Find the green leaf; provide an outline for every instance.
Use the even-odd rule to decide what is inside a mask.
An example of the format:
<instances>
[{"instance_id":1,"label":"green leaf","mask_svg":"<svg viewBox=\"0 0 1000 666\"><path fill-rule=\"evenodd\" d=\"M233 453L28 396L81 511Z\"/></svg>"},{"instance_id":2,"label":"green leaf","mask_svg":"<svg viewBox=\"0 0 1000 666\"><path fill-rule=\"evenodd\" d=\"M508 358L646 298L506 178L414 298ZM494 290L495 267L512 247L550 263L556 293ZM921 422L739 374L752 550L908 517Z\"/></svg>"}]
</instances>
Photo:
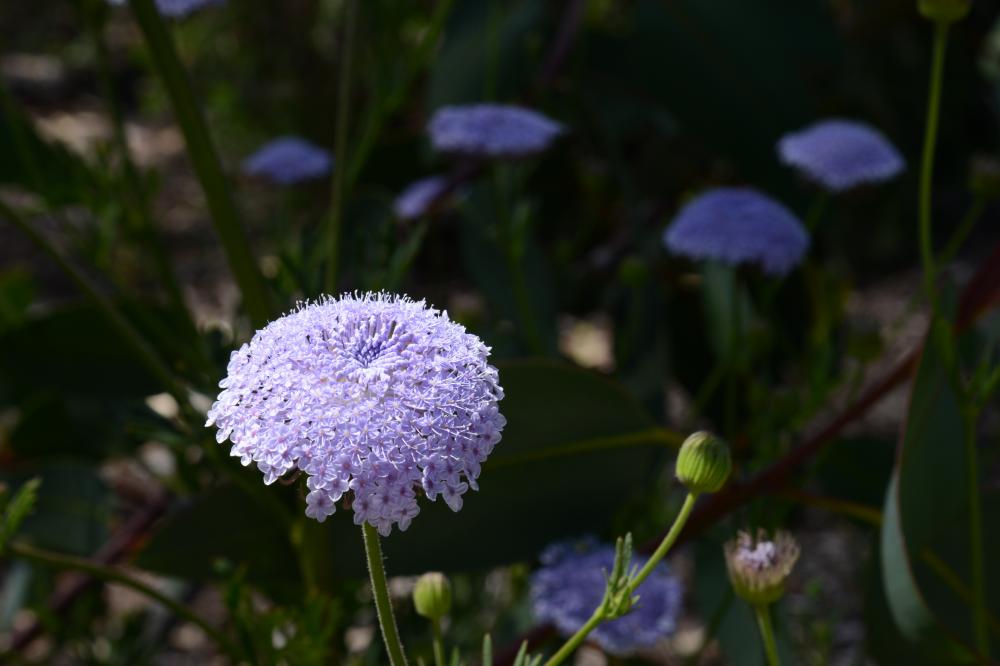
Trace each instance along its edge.
<instances>
[{"instance_id":1,"label":"green leaf","mask_svg":"<svg viewBox=\"0 0 1000 666\"><path fill-rule=\"evenodd\" d=\"M24 521L36 506L38 490L41 482L37 477L22 484L12 499L5 503L0 521L0 552L2 552L9 541L18 531Z\"/></svg>"},{"instance_id":2,"label":"green leaf","mask_svg":"<svg viewBox=\"0 0 1000 666\"><path fill-rule=\"evenodd\" d=\"M910 405L896 466L886 495L880 541L882 574L887 605L901 635L932 662L964 663L970 661L971 653L962 645L972 645L972 619L969 607L927 563L927 553L939 558L942 545L947 546L952 567L967 584L969 580L968 529L957 535L954 527L963 523L967 514L968 488L960 399L950 381L939 341L940 328L933 327L926 341L910 397ZM975 337L968 333L958 344L963 345Z\"/></svg>"}]
</instances>

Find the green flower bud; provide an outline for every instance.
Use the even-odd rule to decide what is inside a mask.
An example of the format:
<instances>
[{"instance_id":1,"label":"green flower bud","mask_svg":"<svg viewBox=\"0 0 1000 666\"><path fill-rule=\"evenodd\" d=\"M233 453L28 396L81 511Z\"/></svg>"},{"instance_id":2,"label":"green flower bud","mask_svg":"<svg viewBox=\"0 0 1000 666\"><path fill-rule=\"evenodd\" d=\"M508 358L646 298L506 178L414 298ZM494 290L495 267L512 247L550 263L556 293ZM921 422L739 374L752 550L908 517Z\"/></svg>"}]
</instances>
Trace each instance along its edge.
<instances>
[{"instance_id":1,"label":"green flower bud","mask_svg":"<svg viewBox=\"0 0 1000 666\"><path fill-rule=\"evenodd\" d=\"M918 0L918 5L920 13L931 21L949 23L962 19L968 14L972 0Z\"/></svg>"},{"instance_id":2,"label":"green flower bud","mask_svg":"<svg viewBox=\"0 0 1000 666\"><path fill-rule=\"evenodd\" d=\"M450 612L452 597L452 592L450 583L443 573L436 572L423 574L417 581L413 593L413 598L416 611L421 616L431 620L440 620Z\"/></svg>"},{"instance_id":3,"label":"green flower bud","mask_svg":"<svg viewBox=\"0 0 1000 666\"><path fill-rule=\"evenodd\" d=\"M732 465L728 446L724 441L708 432L700 431L692 434L683 443L678 456L676 467L676 477L693 493L712 493L717 491L724 485L730 474Z\"/></svg>"},{"instance_id":4,"label":"green flower bud","mask_svg":"<svg viewBox=\"0 0 1000 666\"><path fill-rule=\"evenodd\" d=\"M777 531L773 540L769 540L766 532L761 528L754 537L749 532L741 531L736 538L726 543L724 547L726 563L730 581L737 596L754 606L767 605L779 600L784 594L785 582L800 554L799 546L791 535L783 531Z\"/></svg>"}]
</instances>

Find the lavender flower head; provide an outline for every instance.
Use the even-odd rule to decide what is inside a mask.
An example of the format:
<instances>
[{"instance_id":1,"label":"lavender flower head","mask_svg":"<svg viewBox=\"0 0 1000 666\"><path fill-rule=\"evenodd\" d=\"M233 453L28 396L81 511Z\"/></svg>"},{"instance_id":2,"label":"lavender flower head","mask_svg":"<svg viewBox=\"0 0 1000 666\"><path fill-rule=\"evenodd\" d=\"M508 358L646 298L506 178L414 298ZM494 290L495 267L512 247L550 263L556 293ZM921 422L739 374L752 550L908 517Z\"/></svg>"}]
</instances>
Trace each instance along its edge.
<instances>
[{"instance_id":1,"label":"lavender flower head","mask_svg":"<svg viewBox=\"0 0 1000 666\"><path fill-rule=\"evenodd\" d=\"M333 157L325 150L299 137L287 136L272 140L261 147L243 162L242 168L245 173L252 176L263 177L282 185L289 185L326 176L333 169Z\"/></svg>"},{"instance_id":2,"label":"lavender flower head","mask_svg":"<svg viewBox=\"0 0 1000 666\"><path fill-rule=\"evenodd\" d=\"M160 13L165 16L172 18L183 18L201 9L224 4L226 0L156 0L155 4ZM117 5L121 5L125 4L126 0L109 0L110 4Z\"/></svg>"},{"instance_id":3,"label":"lavender flower head","mask_svg":"<svg viewBox=\"0 0 1000 666\"><path fill-rule=\"evenodd\" d=\"M553 624L562 635L571 636L586 622L603 599L606 586L606 572L610 572L614 564L615 550L612 545L599 544L593 537L581 540L554 544L545 549L540 557L543 566L532 575L530 583L530 596L536 620ZM627 615L598 625L589 637L609 654L626 655L652 646L675 631L681 606L682 588L665 563L660 563L637 590L639 601Z\"/></svg>"},{"instance_id":4,"label":"lavender flower head","mask_svg":"<svg viewBox=\"0 0 1000 666\"><path fill-rule=\"evenodd\" d=\"M664 241L667 248L674 253L697 259L709 259L732 265L751 263L758 264L765 272L776 275L783 275L800 263L809 245L809 235L797 217L783 205L756 190L748 188L715 188L695 198L682 208L665 232Z\"/></svg>"},{"instance_id":5,"label":"lavender flower head","mask_svg":"<svg viewBox=\"0 0 1000 666\"><path fill-rule=\"evenodd\" d=\"M459 510L468 487L476 488L481 466L499 440L506 421L497 408L503 396L496 369L487 363L489 348L444 313L404 297L369 293L307 303L269 324L231 356L220 395L208 413L207 425L216 425L218 442L231 441L231 455L240 457L242 464L256 463L268 485L294 469L307 473L306 515L321 521L335 512L335 503L350 491L355 524L369 523L385 536L396 526L404 531L419 512L416 494L421 490L432 502L439 494L454 512Z\"/></svg>"},{"instance_id":6,"label":"lavender flower head","mask_svg":"<svg viewBox=\"0 0 1000 666\"><path fill-rule=\"evenodd\" d=\"M434 148L441 152L493 158L513 158L527 156L544 152L564 130L562 125L535 111L515 106L483 103L470 105L442 107L435 112L427 126Z\"/></svg>"},{"instance_id":7,"label":"lavender flower head","mask_svg":"<svg viewBox=\"0 0 1000 666\"><path fill-rule=\"evenodd\" d=\"M430 208L442 198L448 190L450 182L446 176L433 176L416 181L408 186L394 201L394 211L396 216L402 220L412 220L420 217L429 212Z\"/></svg>"},{"instance_id":8,"label":"lavender flower head","mask_svg":"<svg viewBox=\"0 0 1000 666\"><path fill-rule=\"evenodd\" d=\"M898 175L905 167L905 161L895 147L876 129L866 124L849 120L831 119L816 123L799 131L784 135L777 144L778 153L782 162L796 169L828 191L835 193L845 191L860 185L884 182Z\"/></svg>"}]
</instances>

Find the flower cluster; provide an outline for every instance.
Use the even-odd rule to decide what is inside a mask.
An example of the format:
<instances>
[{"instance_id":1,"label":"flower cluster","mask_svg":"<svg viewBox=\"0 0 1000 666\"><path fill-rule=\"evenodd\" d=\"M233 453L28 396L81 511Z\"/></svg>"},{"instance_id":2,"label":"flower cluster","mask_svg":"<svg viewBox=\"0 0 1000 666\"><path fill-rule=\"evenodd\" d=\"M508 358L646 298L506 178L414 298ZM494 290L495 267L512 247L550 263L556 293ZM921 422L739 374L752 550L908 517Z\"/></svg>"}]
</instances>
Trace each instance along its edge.
<instances>
[{"instance_id":1,"label":"flower cluster","mask_svg":"<svg viewBox=\"0 0 1000 666\"><path fill-rule=\"evenodd\" d=\"M777 146L779 156L782 162L799 170L808 178L831 192L837 193L865 184L874 184L889 180L899 174L905 167L905 162L895 147L877 130L866 124L850 120L832 119L819 122L796 132L787 134L780 139Z\"/></svg>"},{"instance_id":2,"label":"flower cluster","mask_svg":"<svg viewBox=\"0 0 1000 666\"><path fill-rule=\"evenodd\" d=\"M333 167L333 158L329 152L299 137L287 136L269 141L246 159L241 167L247 175L266 178L281 185L289 185L304 181L321 178L330 173Z\"/></svg>"},{"instance_id":3,"label":"flower cluster","mask_svg":"<svg viewBox=\"0 0 1000 666\"><path fill-rule=\"evenodd\" d=\"M570 636L585 624L602 601L606 587L606 573L611 571L615 560L614 546L600 544L591 538L555 544L545 549L540 558L542 567L531 576L530 594L535 616L540 621L553 624L562 635ZM639 600L630 612L622 617L602 623L590 634L590 638L610 654L623 655L652 646L674 632L681 607L682 589L665 564L661 562L637 590Z\"/></svg>"},{"instance_id":4,"label":"flower cluster","mask_svg":"<svg viewBox=\"0 0 1000 666\"><path fill-rule=\"evenodd\" d=\"M697 259L710 259L733 265L748 263L759 264L765 272L778 275L785 274L801 262L809 245L809 235L797 217L783 205L756 190L748 188L715 188L695 198L680 211L665 232L664 241L668 249L675 253Z\"/></svg>"},{"instance_id":5,"label":"flower cluster","mask_svg":"<svg viewBox=\"0 0 1000 666\"><path fill-rule=\"evenodd\" d=\"M427 126L434 148L441 152L491 158L517 158L539 153L547 149L564 130L562 125L535 111L515 106L484 103L470 105L442 107L435 112Z\"/></svg>"},{"instance_id":6,"label":"flower cluster","mask_svg":"<svg viewBox=\"0 0 1000 666\"><path fill-rule=\"evenodd\" d=\"M155 4L160 13L165 16L172 18L183 18L201 9L212 6L225 4L225 0L156 0ZM126 0L109 0L110 4L121 5L125 4Z\"/></svg>"},{"instance_id":7,"label":"flower cluster","mask_svg":"<svg viewBox=\"0 0 1000 666\"><path fill-rule=\"evenodd\" d=\"M450 185L449 179L445 176L431 176L414 182L407 187L396 199L394 203L394 211L397 217L403 220L410 220L418 218L428 213L431 206L444 196Z\"/></svg>"},{"instance_id":8,"label":"flower cluster","mask_svg":"<svg viewBox=\"0 0 1000 666\"><path fill-rule=\"evenodd\" d=\"M321 521L335 511L335 503L350 491L355 523L368 522L387 536L395 525L404 531L418 512L417 491L434 501L439 494L457 512L468 487L475 489L481 466L499 440L505 421L496 404L503 398L496 369L487 363L489 348L443 313L407 298L380 294L365 294L311 302L269 324L232 355L219 397L208 413L208 425L216 424L218 442L232 441L231 453L245 465L256 463L268 485L295 468L308 474L307 515Z\"/></svg>"}]
</instances>

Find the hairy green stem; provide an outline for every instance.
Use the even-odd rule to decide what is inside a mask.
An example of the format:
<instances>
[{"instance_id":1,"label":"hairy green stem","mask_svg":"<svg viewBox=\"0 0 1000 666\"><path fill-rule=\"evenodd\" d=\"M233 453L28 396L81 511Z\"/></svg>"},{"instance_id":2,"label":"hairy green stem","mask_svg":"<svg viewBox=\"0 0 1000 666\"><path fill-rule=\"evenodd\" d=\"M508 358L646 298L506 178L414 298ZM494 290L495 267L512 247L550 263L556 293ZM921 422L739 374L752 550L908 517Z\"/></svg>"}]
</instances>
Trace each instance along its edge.
<instances>
[{"instance_id":1,"label":"hairy green stem","mask_svg":"<svg viewBox=\"0 0 1000 666\"><path fill-rule=\"evenodd\" d=\"M186 143L190 158L205 195L215 229L222 243L229 265L240 288L246 309L255 327L264 325L272 315L271 300L267 287L253 257L247 237L242 226L215 148L201 111L179 58L172 38L153 0L129 0L135 17L148 45L151 60L164 85Z\"/></svg>"},{"instance_id":2,"label":"hairy green stem","mask_svg":"<svg viewBox=\"0 0 1000 666\"><path fill-rule=\"evenodd\" d=\"M439 618L435 618L431 621L433 640L433 649L435 666L445 666L445 661L443 639L441 627L441 622Z\"/></svg>"},{"instance_id":3,"label":"hairy green stem","mask_svg":"<svg viewBox=\"0 0 1000 666\"><path fill-rule=\"evenodd\" d=\"M378 532L367 522L363 522L362 531L375 604L382 635L385 643L391 666L405 666L407 662L396 624L391 603Z\"/></svg>"},{"instance_id":4,"label":"hairy green stem","mask_svg":"<svg viewBox=\"0 0 1000 666\"><path fill-rule=\"evenodd\" d=\"M7 551L12 555L36 563L61 569L78 571L98 579L123 585L140 593L165 607L179 617L197 626L226 653L238 660L242 657L241 651L223 634L187 606L164 594L158 590L118 569L105 566L85 559L41 549L19 542L15 542L7 545Z\"/></svg>"},{"instance_id":5,"label":"hairy green stem","mask_svg":"<svg viewBox=\"0 0 1000 666\"><path fill-rule=\"evenodd\" d=\"M768 605L755 605L754 608L763 643L769 666L779 666L780 664L770 612Z\"/></svg>"},{"instance_id":6,"label":"hairy green stem","mask_svg":"<svg viewBox=\"0 0 1000 666\"><path fill-rule=\"evenodd\" d=\"M334 153L337 164L334 169L333 183L327 233L329 242L325 286L328 293L336 292L339 264L341 230L344 206L346 177L349 166L347 155L347 136L350 118L350 100L352 92L353 72L353 61L358 5L358 0L346 0L340 64Z\"/></svg>"},{"instance_id":7,"label":"hairy green stem","mask_svg":"<svg viewBox=\"0 0 1000 666\"><path fill-rule=\"evenodd\" d=\"M670 529L656 550L649 558L644 566L631 578L627 587L626 595L631 597L664 557L676 541L688 519L694 507L697 497L696 493L688 493L681 508ZM545 662L545 666L555 666L563 662L567 658L579 647L589 634L607 618L605 604L602 602L589 619L549 660Z\"/></svg>"},{"instance_id":8,"label":"hairy green stem","mask_svg":"<svg viewBox=\"0 0 1000 666\"><path fill-rule=\"evenodd\" d=\"M686 497L678 515L667 534L647 562L632 579L629 585L629 592L634 593L644 580L651 574L655 567L665 556L676 541L688 519L696 503L697 493L689 492Z\"/></svg>"},{"instance_id":9,"label":"hairy green stem","mask_svg":"<svg viewBox=\"0 0 1000 666\"><path fill-rule=\"evenodd\" d=\"M919 186L919 227L920 249L923 267L925 292L933 311L936 310L936 270L933 246L932 225L932 203L933 171L939 121L944 66L948 33L948 23L939 21L935 26L925 132Z\"/></svg>"},{"instance_id":10,"label":"hairy green stem","mask_svg":"<svg viewBox=\"0 0 1000 666\"><path fill-rule=\"evenodd\" d=\"M979 652L984 655L990 655L990 645L985 576L981 499L979 485L979 468L976 429L978 410L974 407L966 407L963 411L963 437L965 446L968 493L968 507L970 527L969 540L972 587L972 605L976 646Z\"/></svg>"}]
</instances>

